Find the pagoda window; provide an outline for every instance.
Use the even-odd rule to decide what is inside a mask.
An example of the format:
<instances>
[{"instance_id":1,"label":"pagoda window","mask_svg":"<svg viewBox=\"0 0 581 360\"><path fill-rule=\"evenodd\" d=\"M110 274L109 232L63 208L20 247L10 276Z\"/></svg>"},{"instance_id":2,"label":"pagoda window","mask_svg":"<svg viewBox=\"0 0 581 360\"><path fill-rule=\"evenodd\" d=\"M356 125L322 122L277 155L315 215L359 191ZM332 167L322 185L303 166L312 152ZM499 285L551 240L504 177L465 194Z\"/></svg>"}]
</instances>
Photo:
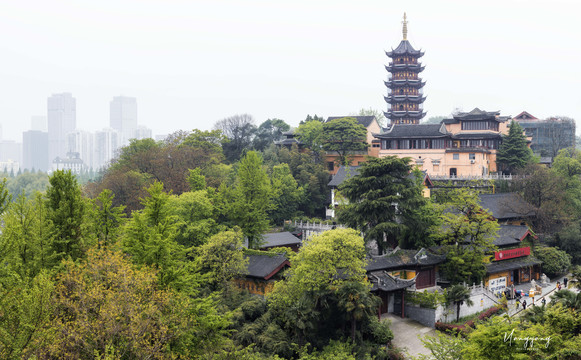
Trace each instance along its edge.
<instances>
[{"instance_id":1,"label":"pagoda window","mask_svg":"<svg viewBox=\"0 0 581 360\"><path fill-rule=\"evenodd\" d=\"M400 89L399 93L402 94L404 94L404 90L402 89Z\"/></svg>"},{"instance_id":2,"label":"pagoda window","mask_svg":"<svg viewBox=\"0 0 581 360\"><path fill-rule=\"evenodd\" d=\"M400 111L404 110L404 106L403 105L399 105L399 109Z\"/></svg>"}]
</instances>

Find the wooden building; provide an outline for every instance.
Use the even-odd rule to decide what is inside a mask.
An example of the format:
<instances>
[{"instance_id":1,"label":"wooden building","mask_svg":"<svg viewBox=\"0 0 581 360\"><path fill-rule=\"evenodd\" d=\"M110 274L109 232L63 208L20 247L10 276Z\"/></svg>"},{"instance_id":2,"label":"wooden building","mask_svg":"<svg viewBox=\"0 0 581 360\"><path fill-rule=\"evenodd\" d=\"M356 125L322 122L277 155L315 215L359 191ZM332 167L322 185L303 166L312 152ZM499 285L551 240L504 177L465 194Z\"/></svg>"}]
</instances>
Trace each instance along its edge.
<instances>
[{"instance_id":1,"label":"wooden building","mask_svg":"<svg viewBox=\"0 0 581 360\"><path fill-rule=\"evenodd\" d=\"M536 237L526 225L501 225L493 244L499 248L494 253L490 263L485 265L486 269L485 286L495 293L501 293L507 287L518 284L540 279L542 262L531 255L531 245L532 239Z\"/></svg>"},{"instance_id":2,"label":"wooden building","mask_svg":"<svg viewBox=\"0 0 581 360\"><path fill-rule=\"evenodd\" d=\"M275 282L281 278L283 270L291 264L289 262L284 255L278 255L270 253L259 254L259 251L254 251L251 253L244 256L248 261L247 269L245 277L234 279L234 283L240 288L248 291L253 294L260 295L264 295L271 291Z\"/></svg>"},{"instance_id":3,"label":"wooden building","mask_svg":"<svg viewBox=\"0 0 581 360\"><path fill-rule=\"evenodd\" d=\"M419 121L426 115L423 111L423 103L426 99L423 95L423 87L425 84L418 75L425 69L419 61L424 54L424 52L414 49L411 44L407 39L407 21L405 12L402 31L403 39L397 47L385 53L390 59L389 64L385 67L388 72L388 78L385 84L388 90L384 100L389 104L389 108L385 115L389 120L391 124L419 124Z\"/></svg>"},{"instance_id":4,"label":"wooden building","mask_svg":"<svg viewBox=\"0 0 581 360\"><path fill-rule=\"evenodd\" d=\"M499 193L497 194L479 194L481 208L487 209L498 222L500 226L493 244L499 249L491 255L491 262L485 265L486 269L485 285L493 292L502 292L505 287L527 282L533 279L539 280L541 273L541 266L542 262L531 255L531 244L536 237L527 224L528 220L535 215L533 206L524 200L518 193Z\"/></svg>"},{"instance_id":5,"label":"wooden building","mask_svg":"<svg viewBox=\"0 0 581 360\"><path fill-rule=\"evenodd\" d=\"M485 176L497 171L496 160L496 155L501 143L503 135L508 133L509 117L501 116L499 112L487 112L476 108L468 113L458 113L449 119L445 119L439 124L421 124L409 125L395 124L381 133L375 135L381 142L379 157L391 156L410 157L421 170L426 171L432 176L449 177L466 177Z\"/></svg>"},{"instance_id":6,"label":"wooden building","mask_svg":"<svg viewBox=\"0 0 581 360\"><path fill-rule=\"evenodd\" d=\"M403 317L406 315L403 313L404 305L404 292L406 288L425 289L436 285L438 270L438 265L445 261L446 255L436 255L429 252L425 249L415 250L405 250L397 248L392 253L380 256L370 258L366 267L368 277L373 286L371 291L382 299L381 309L381 313L392 312Z\"/></svg>"}]
</instances>

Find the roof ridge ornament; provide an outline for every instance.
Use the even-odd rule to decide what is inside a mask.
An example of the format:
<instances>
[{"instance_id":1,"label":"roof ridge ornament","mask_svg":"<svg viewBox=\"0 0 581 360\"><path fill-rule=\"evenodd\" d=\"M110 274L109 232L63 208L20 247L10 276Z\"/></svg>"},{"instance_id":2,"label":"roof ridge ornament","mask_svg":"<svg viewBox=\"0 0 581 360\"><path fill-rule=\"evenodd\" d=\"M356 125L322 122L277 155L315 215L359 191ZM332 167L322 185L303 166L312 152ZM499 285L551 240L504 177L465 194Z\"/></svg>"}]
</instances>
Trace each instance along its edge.
<instances>
[{"instance_id":1,"label":"roof ridge ornament","mask_svg":"<svg viewBox=\"0 0 581 360\"><path fill-rule=\"evenodd\" d=\"M405 11L404 13L402 24L403 24L402 32L403 36L403 40L407 40L407 17Z\"/></svg>"}]
</instances>

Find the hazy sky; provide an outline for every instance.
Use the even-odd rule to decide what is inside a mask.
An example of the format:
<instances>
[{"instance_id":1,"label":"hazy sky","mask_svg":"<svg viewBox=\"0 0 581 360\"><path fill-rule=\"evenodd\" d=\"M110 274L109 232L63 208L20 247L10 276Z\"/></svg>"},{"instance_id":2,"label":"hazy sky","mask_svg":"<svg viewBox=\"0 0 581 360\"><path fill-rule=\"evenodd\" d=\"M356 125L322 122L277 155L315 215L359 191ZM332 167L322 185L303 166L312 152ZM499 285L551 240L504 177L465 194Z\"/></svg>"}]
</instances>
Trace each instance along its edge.
<instances>
[{"instance_id":1,"label":"hazy sky","mask_svg":"<svg viewBox=\"0 0 581 360\"><path fill-rule=\"evenodd\" d=\"M29 129L31 115L46 115L46 98L53 93L70 92L77 98L77 126L92 131L109 125L109 101L116 95L135 96L138 102L139 123L151 127L156 135L182 129L210 129L215 121L235 114L246 113L253 115L257 123L276 116L295 126L308 114L339 116L355 112L362 108L387 109L384 99L387 58L384 51L397 46L401 39L401 21L404 10L408 16L409 39L414 47L424 49L425 109L429 116L448 115L457 107L467 111L475 107L514 116L524 109L540 118L562 114L581 121L581 19L581 2L576 0L528 1L434 1L364 1L272 0L268 1L86 0L1 0L0 8L0 119L5 139L21 140L21 132Z\"/></svg>"}]
</instances>

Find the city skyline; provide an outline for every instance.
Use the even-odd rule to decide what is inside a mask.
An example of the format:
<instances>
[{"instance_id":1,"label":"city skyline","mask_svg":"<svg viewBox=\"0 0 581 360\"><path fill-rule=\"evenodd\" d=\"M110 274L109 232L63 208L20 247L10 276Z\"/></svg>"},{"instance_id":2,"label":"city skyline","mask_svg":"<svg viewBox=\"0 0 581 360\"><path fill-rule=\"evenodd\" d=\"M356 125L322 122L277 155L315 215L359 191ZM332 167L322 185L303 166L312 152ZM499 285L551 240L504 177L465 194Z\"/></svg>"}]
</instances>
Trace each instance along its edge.
<instances>
[{"instance_id":1,"label":"city skyline","mask_svg":"<svg viewBox=\"0 0 581 360\"><path fill-rule=\"evenodd\" d=\"M26 0L0 5L0 30L13 36L0 39L5 65L0 73L4 80L0 90L4 139L18 140L27 128L31 116L42 114L46 97L54 93L71 92L77 99L77 128L95 131L108 122L108 101L117 94L134 96L140 101L140 123L152 129L154 134L166 134L177 130L210 129L215 121L237 114L248 113L259 123L269 118L279 117L295 127L306 115L333 116L347 115L363 108L387 110L384 102L387 58L384 52L396 47L401 39L402 14L407 11L410 43L425 52L423 59L427 116L448 115L457 108L469 110L475 107L514 116L524 110L540 118L557 115L581 119L581 105L575 92L581 75L575 64L581 60L581 50L574 46L581 35L580 27L574 16L581 7L577 2L564 0L553 2L515 0L480 3L453 1L404 3L395 1L274 3L261 1L177 2L123 0L78 4L57 0L49 2Z\"/></svg>"}]
</instances>

